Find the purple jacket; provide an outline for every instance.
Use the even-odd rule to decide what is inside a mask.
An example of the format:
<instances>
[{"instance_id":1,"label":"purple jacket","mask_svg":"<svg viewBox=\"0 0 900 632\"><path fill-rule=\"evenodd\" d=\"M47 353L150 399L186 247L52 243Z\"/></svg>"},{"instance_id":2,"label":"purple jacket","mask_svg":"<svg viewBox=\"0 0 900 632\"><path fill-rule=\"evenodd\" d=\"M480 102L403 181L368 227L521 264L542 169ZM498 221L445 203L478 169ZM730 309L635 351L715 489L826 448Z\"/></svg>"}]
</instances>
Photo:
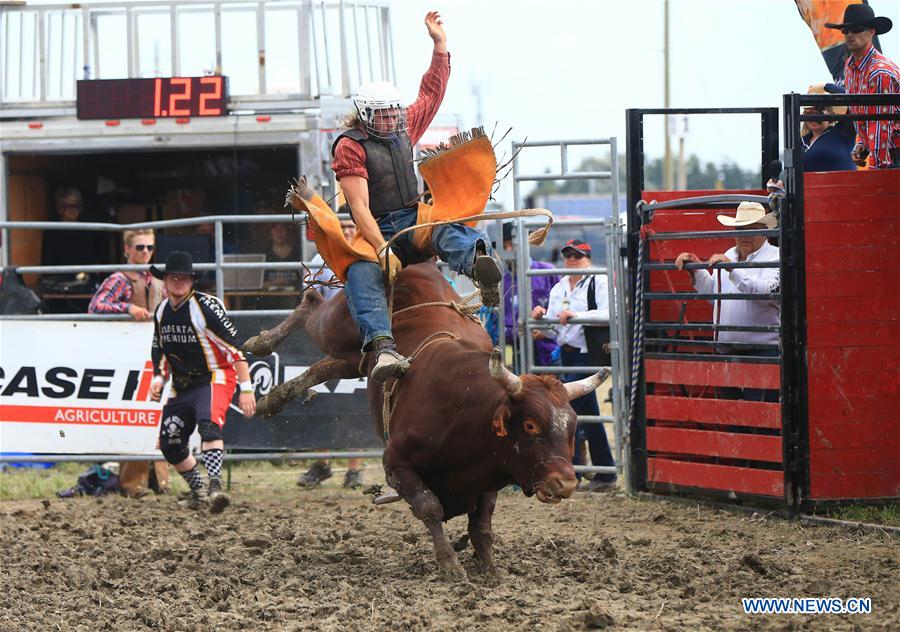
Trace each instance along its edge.
<instances>
[{"instance_id":1,"label":"purple jacket","mask_svg":"<svg viewBox=\"0 0 900 632\"><path fill-rule=\"evenodd\" d=\"M516 336L516 323L518 315L518 293L517 285L513 283L511 271L506 271L503 281L505 320L505 332L506 340L510 340ZM559 275L531 277L532 300L532 307L540 305L546 308L551 290L560 280ZM548 339L534 340L535 360L538 365L549 366L553 364L551 355L558 345L552 340ZM553 264L536 261L531 261L530 269L547 269L555 267Z\"/></svg>"}]
</instances>

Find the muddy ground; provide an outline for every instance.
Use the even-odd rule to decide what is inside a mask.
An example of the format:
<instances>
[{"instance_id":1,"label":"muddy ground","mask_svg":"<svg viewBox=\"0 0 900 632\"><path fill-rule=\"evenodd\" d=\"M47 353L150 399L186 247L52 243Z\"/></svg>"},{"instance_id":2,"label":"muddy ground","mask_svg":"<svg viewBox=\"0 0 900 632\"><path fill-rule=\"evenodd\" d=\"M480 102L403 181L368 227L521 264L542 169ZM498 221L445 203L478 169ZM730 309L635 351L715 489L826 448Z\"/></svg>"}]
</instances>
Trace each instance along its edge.
<instances>
[{"instance_id":1,"label":"muddy ground","mask_svg":"<svg viewBox=\"0 0 900 632\"><path fill-rule=\"evenodd\" d=\"M628 499L612 494L580 494L558 506L545 506L512 492L501 493L495 520L497 577L477 576L469 547L460 556L470 582L445 584L436 573L429 537L402 502L375 508L364 495L332 488L313 491L237 490L233 507L218 516L178 509L173 497L86 499L0 502L0 579L0 629L5 630L342 630L466 630L475 629L562 630L596 628L631 630L900 630L900 545L888 534L857 533L677 504ZM873 615L744 616L738 599L743 596L801 596L872 597ZM448 525L452 538L461 536L466 522L458 518Z\"/></svg>"}]
</instances>

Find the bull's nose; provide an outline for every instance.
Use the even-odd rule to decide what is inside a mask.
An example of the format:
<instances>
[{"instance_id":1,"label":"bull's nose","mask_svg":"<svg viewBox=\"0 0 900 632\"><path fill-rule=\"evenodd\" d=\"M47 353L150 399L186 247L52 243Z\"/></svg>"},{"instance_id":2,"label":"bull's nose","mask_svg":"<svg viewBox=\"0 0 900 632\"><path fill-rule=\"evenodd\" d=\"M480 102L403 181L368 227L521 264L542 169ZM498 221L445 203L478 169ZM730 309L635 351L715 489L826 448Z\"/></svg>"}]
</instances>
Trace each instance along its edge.
<instances>
[{"instance_id":1,"label":"bull's nose","mask_svg":"<svg viewBox=\"0 0 900 632\"><path fill-rule=\"evenodd\" d=\"M577 487L577 479L574 477L564 477L558 474L553 474L548 480L546 486L549 491L555 496L563 498L569 498Z\"/></svg>"}]
</instances>

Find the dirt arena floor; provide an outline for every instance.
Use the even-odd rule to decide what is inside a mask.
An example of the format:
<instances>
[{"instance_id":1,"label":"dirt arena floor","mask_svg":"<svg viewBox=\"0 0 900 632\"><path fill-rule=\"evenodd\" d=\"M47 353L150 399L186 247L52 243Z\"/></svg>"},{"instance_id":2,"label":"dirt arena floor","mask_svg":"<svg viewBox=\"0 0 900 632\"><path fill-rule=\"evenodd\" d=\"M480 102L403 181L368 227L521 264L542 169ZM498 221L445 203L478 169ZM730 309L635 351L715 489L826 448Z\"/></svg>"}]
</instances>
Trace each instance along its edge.
<instances>
[{"instance_id":1,"label":"dirt arena floor","mask_svg":"<svg viewBox=\"0 0 900 632\"><path fill-rule=\"evenodd\" d=\"M233 506L219 516L177 508L173 497L13 501L0 502L0 548L3 552L0 629L5 630L419 630L573 630L605 628L623 630L900 630L900 545L887 533L858 533L679 504L628 499L616 494L581 494L557 506L545 506L512 492L501 493L495 518L497 577L476 574L470 547L460 554L470 581L446 584L437 577L430 539L403 502L375 508L367 496L330 486L316 491L238 489ZM741 596L801 596L872 597L873 615L744 615L740 606ZM454 540L464 532L465 521L457 518L448 527Z\"/></svg>"}]
</instances>

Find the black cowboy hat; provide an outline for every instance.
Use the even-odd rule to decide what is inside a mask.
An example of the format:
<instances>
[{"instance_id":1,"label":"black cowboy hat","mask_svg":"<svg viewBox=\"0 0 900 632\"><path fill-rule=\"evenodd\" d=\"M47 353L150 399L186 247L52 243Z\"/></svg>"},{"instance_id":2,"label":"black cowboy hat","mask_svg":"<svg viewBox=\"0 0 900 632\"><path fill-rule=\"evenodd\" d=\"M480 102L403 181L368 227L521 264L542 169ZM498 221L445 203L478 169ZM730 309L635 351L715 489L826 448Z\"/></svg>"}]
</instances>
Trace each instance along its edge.
<instances>
[{"instance_id":1,"label":"black cowboy hat","mask_svg":"<svg viewBox=\"0 0 900 632\"><path fill-rule=\"evenodd\" d=\"M168 274L188 275L192 277L195 277L191 255L189 253L181 251L174 251L168 257L165 264L165 268L161 270L155 266L151 265L150 270L151 274L158 279L162 279Z\"/></svg>"},{"instance_id":2,"label":"black cowboy hat","mask_svg":"<svg viewBox=\"0 0 900 632\"><path fill-rule=\"evenodd\" d=\"M856 26L875 29L877 35L883 34L889 32L892 27L892 21L886 17L876 17L872 8L866 4L853 4L846 7L842 24L828 23L824 24L827 28L838 29L848 28Z\"/></svg>"}]
</instances>

